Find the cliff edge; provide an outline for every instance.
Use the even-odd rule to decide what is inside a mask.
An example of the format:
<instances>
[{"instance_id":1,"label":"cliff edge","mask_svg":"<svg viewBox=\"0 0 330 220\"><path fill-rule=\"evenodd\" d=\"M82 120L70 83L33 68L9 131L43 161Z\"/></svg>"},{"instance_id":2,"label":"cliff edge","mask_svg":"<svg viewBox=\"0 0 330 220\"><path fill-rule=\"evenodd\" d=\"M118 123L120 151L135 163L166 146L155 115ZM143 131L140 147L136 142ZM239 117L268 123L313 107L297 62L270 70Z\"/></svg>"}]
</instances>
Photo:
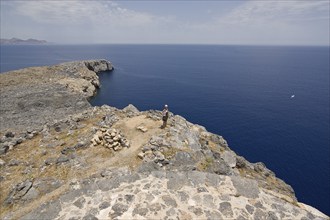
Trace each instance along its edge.
<instances>
[{"instance_id":1,"label":"cliff edge","mask_svg":"<svg viewBox=\"0 0 330 220\"><path fill-rule=\"evenodd\" d=\"M1 219L328 219L328 217L314 208L298 202L291 187L281 180L262 163L251 163L231 150L223 137L209 132L202 126L190 123L181 116L170 114L167 128L161 129L161 112L153 110L147 111L140 111L132 105L120 110L111 106L91 107L87 99L94 95L100 85L96 72L113 70L110 62L102 60L65 63L48 67L34 67L0 74L1 109L0 146Z\"/></svg>"}]
</instances>

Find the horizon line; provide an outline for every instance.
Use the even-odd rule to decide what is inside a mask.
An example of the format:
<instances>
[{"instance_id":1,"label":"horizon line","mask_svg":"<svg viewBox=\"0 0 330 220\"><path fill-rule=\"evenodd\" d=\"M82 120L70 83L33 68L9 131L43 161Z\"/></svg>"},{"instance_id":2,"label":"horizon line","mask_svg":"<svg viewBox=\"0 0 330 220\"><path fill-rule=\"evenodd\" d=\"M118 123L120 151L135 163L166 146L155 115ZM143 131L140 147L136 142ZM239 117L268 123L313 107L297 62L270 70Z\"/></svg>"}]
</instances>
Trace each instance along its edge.
<instances>
[{"instance_id":1,"label":"horizon line","mask_svg":"<svg viewBox=\"0 0 330 220\"><path fill-rule=\"evenodd\" d=\"M73 45L71 46L78 45L129 45L162 45L167 46L165 45L190 46L273 46L286 47L284 46L293 47L304 47L302 46L309 47L330 47L330 43L328 44L236 44L232 43L232 44L211 43L63 43L51 42L45 41L48 43L40 44L0 44L0 46L40 46L61 45Z\"/></svg>"}]
</instances>

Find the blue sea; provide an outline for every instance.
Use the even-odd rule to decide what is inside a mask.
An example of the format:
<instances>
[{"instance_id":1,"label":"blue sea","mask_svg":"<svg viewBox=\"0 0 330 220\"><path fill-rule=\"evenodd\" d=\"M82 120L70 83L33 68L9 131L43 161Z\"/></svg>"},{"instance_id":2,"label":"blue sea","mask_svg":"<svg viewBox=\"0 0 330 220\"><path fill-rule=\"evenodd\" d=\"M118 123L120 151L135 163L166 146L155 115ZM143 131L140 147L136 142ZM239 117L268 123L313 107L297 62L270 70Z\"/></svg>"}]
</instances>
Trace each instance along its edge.
<instances>
[{"instance_id":1,"label":"blue sea","mask_svg":"<svg viewBox=\"0 0 330 220\"><path fill-rule=\"evenodd\" d=\"M100 78L102 86L96 97L91 100L92 105L98 106L105 104L122 108L132 103L140 110L156 109L161 110L164 104L168 104L171 111L184 117L190 121L205 126L209 131L222 135L228 142L230 147L238 154L253 162L262 161L282 179L294 188L298 200L315 207L329 215L330 211L330 159L329 116L329 47L267 46L231 46L209 45L49 45L45 46L1 46L1 72L32 66L48 65L75 60L104 58L110 60L115 67L115 71L100 73Z\"/></svg>"}]
</instances>

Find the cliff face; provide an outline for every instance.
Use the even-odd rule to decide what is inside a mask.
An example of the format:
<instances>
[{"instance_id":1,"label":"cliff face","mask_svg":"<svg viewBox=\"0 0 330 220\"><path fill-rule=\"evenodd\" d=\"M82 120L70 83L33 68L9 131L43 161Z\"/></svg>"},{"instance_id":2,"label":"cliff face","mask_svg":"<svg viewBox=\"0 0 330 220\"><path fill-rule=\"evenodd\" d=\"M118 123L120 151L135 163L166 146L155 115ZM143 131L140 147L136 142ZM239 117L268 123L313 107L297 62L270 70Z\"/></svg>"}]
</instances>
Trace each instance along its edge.
<instances>
[{"instance_id":1,"label":"cliff face","mask_svg":"<svg viewBox=\"0 0 330 220\"><path fill-rule=\"evenodd\" d=\"M91 107L85 99L94 94L99 84L95 71L112 70L111 64L105 61L86 61L67 63L51 67L29 68L0 75L1 89L6 88L1 94L6 102L2 108L0 133L1 195L1 218L10 219L71 219L135 219L139 218L154 219L307 219L328 219L325 215L313 208L298 202L291 187L281 180L261 163L251 163L231 150L223 137L208 132L204 127L190 123L180 116L171 114L166 129L160 129L161 121L161 112L152 110L141 112L131 105L121 110L109 106ZM26 94L20 93L21 88L25 88ZM53 97L45 101L45 95ZM59 92L62 98L55 99ZM13 111L17 112L16 116L10 115ZM35 105L39 100L43 105ZM83 104L77 105L78 100Z\"/></svg>"}]
</instances>

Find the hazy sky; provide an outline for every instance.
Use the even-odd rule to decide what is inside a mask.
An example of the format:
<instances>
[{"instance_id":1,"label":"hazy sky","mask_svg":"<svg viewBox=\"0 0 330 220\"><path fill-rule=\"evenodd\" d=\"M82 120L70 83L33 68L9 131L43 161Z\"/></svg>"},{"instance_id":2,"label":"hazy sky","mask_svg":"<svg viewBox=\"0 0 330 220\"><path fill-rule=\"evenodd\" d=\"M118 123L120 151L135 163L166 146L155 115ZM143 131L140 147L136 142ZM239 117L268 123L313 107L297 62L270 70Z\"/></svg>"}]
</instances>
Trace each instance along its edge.
<instances>
[{"instance_id":1,"label":"hazy sky","mask_svg":"<svg viewBox=\"0 0 330 220\"><path fill-rule=\"evenodd\" d=\"M277 1L264 0L260 1L119 1L84 1L80 0L44 1L26 1L1 0L1 38L35 38L57 43L146 43L213 44L257 44L280 45L329 45L329 1L304 0L296 1L291 0Z\"/></svg>"}]
</instances>

